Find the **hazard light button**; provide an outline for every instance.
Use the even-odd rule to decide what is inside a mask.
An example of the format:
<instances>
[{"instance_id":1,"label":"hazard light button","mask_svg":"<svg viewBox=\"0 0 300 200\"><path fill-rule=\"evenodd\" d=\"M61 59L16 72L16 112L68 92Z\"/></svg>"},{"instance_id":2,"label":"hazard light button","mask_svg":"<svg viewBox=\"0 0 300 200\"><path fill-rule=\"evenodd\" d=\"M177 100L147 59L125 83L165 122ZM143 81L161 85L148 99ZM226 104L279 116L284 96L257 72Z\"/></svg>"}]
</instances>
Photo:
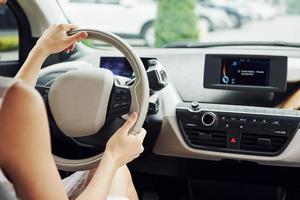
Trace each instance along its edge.
<instances>
[{"instance_id":1,"label":"hazard light button","mask_svg":"<svg viewBox=\"0 0 300 200\"><path fill-rule=\"evenodd\" d=\"M240 133L227 133L227 147L233 149L239 149L240 147Z\"/></svg>"}]
</instances>

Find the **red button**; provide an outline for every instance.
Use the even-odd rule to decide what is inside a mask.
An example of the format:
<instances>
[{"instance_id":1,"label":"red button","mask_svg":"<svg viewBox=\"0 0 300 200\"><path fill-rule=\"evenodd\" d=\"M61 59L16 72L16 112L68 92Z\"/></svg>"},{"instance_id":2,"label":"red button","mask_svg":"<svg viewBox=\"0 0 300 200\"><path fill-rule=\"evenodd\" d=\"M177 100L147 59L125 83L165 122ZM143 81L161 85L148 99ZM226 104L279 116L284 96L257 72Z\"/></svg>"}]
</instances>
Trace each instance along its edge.
<instances>
[{"instance_id":1,"label":"red button","mask_svg":"<svg viewBox=\"0 0 300 200\"><path fill-rule=\"evenodd\" d=\"M231 138L230 141L230 143L235 144L237 143L237 138Z\"/></svg>"}]
</instances>

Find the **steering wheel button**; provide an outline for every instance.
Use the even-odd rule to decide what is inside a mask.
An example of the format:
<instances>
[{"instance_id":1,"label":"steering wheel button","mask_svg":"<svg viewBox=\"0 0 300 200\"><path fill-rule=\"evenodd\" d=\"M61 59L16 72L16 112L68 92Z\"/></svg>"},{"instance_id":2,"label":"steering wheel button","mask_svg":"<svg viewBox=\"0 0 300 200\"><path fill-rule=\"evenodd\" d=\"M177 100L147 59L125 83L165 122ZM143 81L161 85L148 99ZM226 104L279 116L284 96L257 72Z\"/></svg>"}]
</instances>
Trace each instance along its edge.
<instances>
[{"instance_id":1,"label":"steering wheel button","mask_svg":"<svg viewBox=\"0 0 300 200\"><path fill-rule=\"evenodd\" d=\"M120 106L124 107L122 106L127 106L129 104L126 102L122 102L121 101Z\"/></svg>"},{"instance_id":2,"label":"steering wheel button","mask_svg":"<svg viewBox=\"0 0 300 200\"><path fill-rule=\"evenodd\" d=\"M129 96L127 95L122 95L121 98L121 100L128 100L129 98Z\"/></svg>"},{"instance_id":3,"label":"steering wheel button","mask_svg":"<svg viewBox=\"0 0 300 200\"><path fill-rule=\"evenodd\" d=\"M118 103L114 103L113 106L113 108L117 108L121 105Z\"/></svg>"}]
</instances>

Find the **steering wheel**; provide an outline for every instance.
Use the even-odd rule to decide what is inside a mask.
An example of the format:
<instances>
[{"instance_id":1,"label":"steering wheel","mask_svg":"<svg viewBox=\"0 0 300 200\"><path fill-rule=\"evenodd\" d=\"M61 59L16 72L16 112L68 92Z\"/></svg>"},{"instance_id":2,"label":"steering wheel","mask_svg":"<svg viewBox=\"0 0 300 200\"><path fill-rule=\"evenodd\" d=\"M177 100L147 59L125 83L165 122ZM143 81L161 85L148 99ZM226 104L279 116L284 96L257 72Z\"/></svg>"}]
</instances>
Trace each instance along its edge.
<instances>
[{"instance_id":1,"label":"steering wheel","mask_svg":"<svg viewBox=\"0 0 300 200\"><path fill-rule=\"evenodd\" d=\"M50 87L48 88L45 100L48 106L48 114L53 117L55 125L60 130L60 134L71 139L77 143L86 146L93 145L106 142L109 137L105 131L110 130L111 126L116 126L112 121L133 112L138 112L138 120L128 134L139 134L147 114L149 101L149 87L148 80L144 65L131 46L121 38L111 33L97 30L87 29L77 29L69 33L70 35L75 34L81 31L87 31L89 39L98 40L110 44L120 51L126 58L130 64L135 74L135 82L129 86L119 85L111 71L106 69L90 67L73 68L69 70L62 69L52 66L45 68L46 71L58 72L62 74L53 79ZM87 155L86 157L78 159L66 158L59 155L53 155L58 168L67 171L74 171L90 169L96 166L101 159L103 152L103 151L91 156ZM43 69L39 77L45 75ZM106 137L106 141L100 141L102 137Z\"/></svg>"}]
</instances>

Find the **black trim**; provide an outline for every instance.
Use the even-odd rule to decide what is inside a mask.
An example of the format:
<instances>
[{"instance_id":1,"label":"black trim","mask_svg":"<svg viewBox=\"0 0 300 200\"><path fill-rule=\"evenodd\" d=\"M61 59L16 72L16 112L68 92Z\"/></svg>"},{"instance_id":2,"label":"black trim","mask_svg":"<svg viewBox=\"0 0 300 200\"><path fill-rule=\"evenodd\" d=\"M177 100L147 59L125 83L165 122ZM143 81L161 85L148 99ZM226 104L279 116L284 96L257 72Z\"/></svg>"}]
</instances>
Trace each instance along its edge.
<instances>
[{"instance_id":1,"label":"black trim","mask_svg":"<svg viewBox=\"0 0 300 200\"><path fill-rule=\"evenodd\" d=\"M34 45L34 41L32 37L30 25L26 15L23 10L20 6L17 0L9 0L7 4L16 19L18 25L19 43L19 60L11 61L6 61L0 62L0 75L7 76L14 76L17 72L19 69L21 65L25 60L28 54Z\"/></svg>"}]
</instances>

